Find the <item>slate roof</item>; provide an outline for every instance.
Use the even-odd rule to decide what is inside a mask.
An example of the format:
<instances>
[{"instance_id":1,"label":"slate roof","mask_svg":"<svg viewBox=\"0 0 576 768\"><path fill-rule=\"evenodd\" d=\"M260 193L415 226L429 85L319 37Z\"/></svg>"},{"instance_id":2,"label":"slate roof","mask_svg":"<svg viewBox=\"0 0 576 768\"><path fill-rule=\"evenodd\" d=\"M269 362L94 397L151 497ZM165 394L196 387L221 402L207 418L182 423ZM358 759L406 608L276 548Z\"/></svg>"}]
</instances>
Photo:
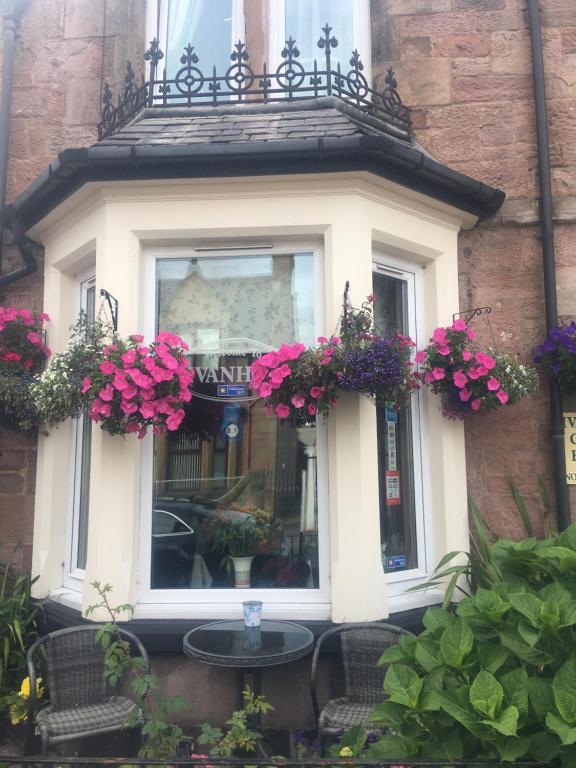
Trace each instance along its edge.
<instances>
[{"instance_id":1,"label":"slate roof","mask_svg":"<svg viewBox=\"0 0 576 768\"><path fill-rule=\"evenodd\" d=\"M405 143L411 143L406 133L392 130L390 125L335 97L323 97L318 99L266 104L259 103L213 107L171 107L165 110L157 108L143 110L137 118L113 134L99 141L96 146L157 145L176 145L281 141L291 139L341 138L366 135L395 135Z\"/></svg>"},{"instance_id":2,"label":"slate roof","mask_svg":"<svg viewBox=\"0 0 576 768\"><path fill-rule=\"evenodd\" d=\"M209 107L146 108L127 125L90 147L64 150L27 188L12 204L0 211L0 226L29 228L87 182L276 175L366 171L481 217L495 213L506 197L502 191L451 169L432 158L402 126L383 121L339 98L322 97L317 99L268 104L259 102Z\"/></svg>"}]
</instances>

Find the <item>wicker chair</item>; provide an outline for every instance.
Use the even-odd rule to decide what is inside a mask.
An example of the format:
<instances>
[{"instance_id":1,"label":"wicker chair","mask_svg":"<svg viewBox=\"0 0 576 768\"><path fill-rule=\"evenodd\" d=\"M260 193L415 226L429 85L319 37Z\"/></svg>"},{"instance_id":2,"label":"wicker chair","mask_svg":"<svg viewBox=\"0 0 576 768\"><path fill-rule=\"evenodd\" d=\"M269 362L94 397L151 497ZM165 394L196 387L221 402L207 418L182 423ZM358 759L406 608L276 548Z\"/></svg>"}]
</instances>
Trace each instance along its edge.
<instances>
[{"instance_id":1,"label":"wicker chair","mask_svg":"<svg viewBox=\"0 0 576 768\"><path fill-rule=\"evenodd\" d=\"M330 629L320 636L316 644L312 659L310 689L314 713L318 726L318 737L322 756L324 752L324 736L334 736L353 726L362 724L366 725L368 716L373 709L384 697L382 686L386 668L377 666L382 653L389 647L397 643L403 635L412 635L408 631L396 626L380 622L344 624ZM316 678L319 659L322 647L326 639L339 634L343 665L345 688L345 695L328 701L321 711L318 703Z\"/></svg>"},{"instance_id":2,"label":"wicker chair","mask_svg":"<svg viewBox=\"0 0 576 768\"><path fill-rule=\"evenodd\" d=\"M63 629L50 633L36 641L28 651L27 660L30 683L30 713L36 712L36 684L38 663L41 651L50 698L50 704L36 713L35 722L41 736L42 754L46 754L51 745L80 739L84 737L117 732L128 728L127 720L135 705L131 699L120 695L112 695L104 676L104 653L96 635L102 625L93 624ZM120 629L121 635L144 660L148 668L148 656L140 640L130 632ZM142 723L142 715L140 711L137 728ZM29 720L32 727L32 715Z\"/></svg>"}]
</instances>

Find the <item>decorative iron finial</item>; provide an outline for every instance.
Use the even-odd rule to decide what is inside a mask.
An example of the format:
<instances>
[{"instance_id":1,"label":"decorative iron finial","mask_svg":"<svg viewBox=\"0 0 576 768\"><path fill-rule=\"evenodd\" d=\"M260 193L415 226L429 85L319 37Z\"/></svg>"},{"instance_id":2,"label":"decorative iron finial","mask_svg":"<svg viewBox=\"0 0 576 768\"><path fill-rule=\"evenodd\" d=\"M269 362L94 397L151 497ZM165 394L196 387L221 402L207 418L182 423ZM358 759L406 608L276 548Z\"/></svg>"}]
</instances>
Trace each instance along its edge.
<instances>
[{"instance_id":1,"label":"decorative iron finial","mask_svg":"<svg viewBox=\"0 0 576 768\"><path fill-rule=\"evenodd\" d=\"M190 66L198 63L199 59L195 52L195 48L189 43L184 49L185 53L180 57L180 62L184 65Z\"/></svg>"},{"instance_id":2,"label":"decorative iron finial","mask_svg":"<svg viewBox=\"0 0 576 768\"><path fill-rule=\"evenodd\" d=\"M326 49L327 52L331 48L336 48L338 45L338 40L333 36L331 36L332 28L327 22L322 30L324 37L320 38L317 45L321 49Z\"/></svg>"},{"instance_id":3,"label":"decorative iron finial","mask_svg":"<svg viewBox=\"0 0 576 768\"><path fill-rule=\"evenodd\" d=\"M108 83L106 82L103 87L102 102L105 107L111 104L113 99L113 95L110 87Z\"/></svg>"},{"instance_id":4,"label":"decorative iron finial","mask_svg":"<svg viewBox=\"0 0 576 768\"><path fill-rule=\"evenodd\" d=\"M364 70L364 65L361 60L360 55L357 49L355 49L352 54L352 56L349 63L355 70L360 71Z\"/></svg>"},{"instance_id":5,"label":"decorative iron finial","mask_svg":"<svg viewBox=\"0 0 576 768\"><path fill-rule=\"evenodd\" d=\"M386 85L393 90L397 90L398 84L393 68L389 68L386 75L385 80Z\"/></svg>"},{"instance_id":6,"label":"decorative iron finial","mask_svg":"<svg viewBox=\"0 0 576 768\"><path fill-rule=\"evenodd\" d=\"M156 66L160 60L164 59L164 54L159 45L159 40L155 37L150 42L148 50L145 52L144 57L145 60L150 62L152 66Z\"/></svg>"},{"instance_id":7,"label":"decorative iron finial","mask_svg":"<svg viewBox=\"0 0 576 768\"><path fill-rule=\"evenodd\" d=\"M230 58L233 62L237 62L248 61L249 57L245 44L242 41L238 40L239 41L235 44L233 52L231 54Z\"/></svg>"},{"instance_id":8,"label":"decorative iron finial","mask_svg":"<svg viewBox=\"0 0 576 768\"><path fill-rule=\"evenodd\" d=\"M281 53L282 58L286 59L290 61L300 56L300 52L296 44L296 41L290 36L286 43L284 48Z\"/></svg>"},{"instance_id":9,"label":"decorative iron finial","mask_svg":"<svg viewBox=\"0 0 576 768\"><path fill-rule=\"evenodd\" d=\"M132 65L130 61L127 61L126 64L124 80L127 88L131 88L130 87L134 82L135 78L135 74Z\"/></svg>"}]
</instances>

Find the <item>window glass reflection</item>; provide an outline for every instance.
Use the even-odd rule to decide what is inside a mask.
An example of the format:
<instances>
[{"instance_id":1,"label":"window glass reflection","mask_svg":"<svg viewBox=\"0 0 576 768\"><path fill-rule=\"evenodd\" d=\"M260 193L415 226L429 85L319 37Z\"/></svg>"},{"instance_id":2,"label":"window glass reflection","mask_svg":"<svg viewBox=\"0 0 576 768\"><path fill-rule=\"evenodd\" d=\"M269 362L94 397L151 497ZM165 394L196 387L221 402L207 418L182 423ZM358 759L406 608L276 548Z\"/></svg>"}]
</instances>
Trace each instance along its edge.
<instances>
[{"instance_id":1,"label":"window glass reflection","mask_svg":"<svg viewBox=\"0 0 576 768\"><path fill-rule=\"evenodd\" d=\"M316 431L314 427L293 428L269 416L250 390L250 363L269 349L298 340L310 345L314 340L314 302L313 255L307 253L274 256L210 257L191 259L164 259L157 261L157 328L179 334L189 346L196 375L191 402L179 432L155 436L151 587L178 589L244 587L273 588L318 587L318 550L316 472ZM241 558L251 558L250 562L238 563Z\"/></svg>"}]
</instances>

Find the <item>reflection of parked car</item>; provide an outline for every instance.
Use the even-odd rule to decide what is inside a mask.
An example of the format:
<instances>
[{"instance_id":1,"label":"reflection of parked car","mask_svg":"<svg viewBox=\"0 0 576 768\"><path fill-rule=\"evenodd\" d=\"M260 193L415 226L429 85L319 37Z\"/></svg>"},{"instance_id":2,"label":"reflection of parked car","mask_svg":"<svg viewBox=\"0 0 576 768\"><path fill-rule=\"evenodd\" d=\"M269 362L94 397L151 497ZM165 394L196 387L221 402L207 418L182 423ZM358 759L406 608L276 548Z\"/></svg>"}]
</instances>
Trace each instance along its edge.
<instances>
[{"instance_id":1,"label":"reflection of parked car","mask_svg":"<svg viewBox=\"0 0 576 768\"><path fill-rule=\"evenodd\" d=\"M165 509L154 508L153 512L152 529L152 562L151 585L152 589L183 587L189 586L196 546L196 539L193 528L173 512Z\"/></svg>"}]
</instances>

